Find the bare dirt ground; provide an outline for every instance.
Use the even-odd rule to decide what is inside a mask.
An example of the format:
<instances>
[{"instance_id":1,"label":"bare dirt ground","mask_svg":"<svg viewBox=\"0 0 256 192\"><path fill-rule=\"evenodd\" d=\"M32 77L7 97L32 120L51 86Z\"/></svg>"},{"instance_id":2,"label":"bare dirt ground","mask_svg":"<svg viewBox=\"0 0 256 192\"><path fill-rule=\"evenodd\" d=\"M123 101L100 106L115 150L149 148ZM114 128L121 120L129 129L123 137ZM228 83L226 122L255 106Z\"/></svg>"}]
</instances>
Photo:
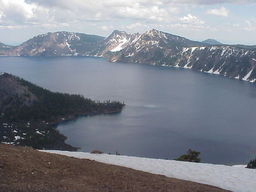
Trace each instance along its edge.
<instances>
[{"instance_id":1,"label":"bare dirt ground","mask_svg":"<svg viewBox=\"0 0 256 192\"><path fill-rule=\"evenodd\" d=\"M40 152L27 147L16 147L9 145L0 144L0 192L226 192L228 191L214 187L176 179L168 178L164 176L151 174L122 167L109 165L89 160L85 160Z\"/></svg>"}]
</instances>

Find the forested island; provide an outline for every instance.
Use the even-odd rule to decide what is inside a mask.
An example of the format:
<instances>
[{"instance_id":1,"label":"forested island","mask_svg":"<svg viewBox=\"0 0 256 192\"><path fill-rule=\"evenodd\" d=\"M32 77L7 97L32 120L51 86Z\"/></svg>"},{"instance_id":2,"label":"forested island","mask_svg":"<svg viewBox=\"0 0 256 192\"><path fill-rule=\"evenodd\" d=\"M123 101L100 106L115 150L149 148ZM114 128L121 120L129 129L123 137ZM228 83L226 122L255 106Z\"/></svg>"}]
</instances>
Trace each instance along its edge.
<instances>
[{"instance_id":1,"label":"forested island","mask_svg":"<svg viewBox=\"0 0 256 192\"><path fill-rule=\"evenodd\" d=\"M18 145L31 146L37 149L49 149L70 150L74 150L78 149L65 143L66 137L58 132L56 129L56 125L64 121L72 120L80 116L104 114L120 113L124 107L124 103L113 101L108 101L100 102L85 98L80 95L57 93L47 90L20 78L6 73L0 74L0 142Z\"/></svg>"}]
</instances>

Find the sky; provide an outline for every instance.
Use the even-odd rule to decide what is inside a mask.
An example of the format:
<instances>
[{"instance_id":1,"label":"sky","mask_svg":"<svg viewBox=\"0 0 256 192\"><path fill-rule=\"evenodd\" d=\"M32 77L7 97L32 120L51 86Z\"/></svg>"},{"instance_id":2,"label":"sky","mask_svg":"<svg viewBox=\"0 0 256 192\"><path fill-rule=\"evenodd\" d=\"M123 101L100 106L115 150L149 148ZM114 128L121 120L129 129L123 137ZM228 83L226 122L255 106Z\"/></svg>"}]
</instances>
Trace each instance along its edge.
<instances>
[{"instance_id":1,"label":"sky","mask_svg":"<svg viewBox=\"0 0 256 192\"><path fill-rule=\"evenodd\" d=\"M0 42L12 45L17 45L27 40L36 35L49 32L61 31L80 32L88 34L94 34L103 36L107 36L115 29L133 33L138 32L142 33L153 28L173 34L178 35L194 40L201 41L210 38L229 44L239 44L256 45L256 0L0 0Z\"/></svg>"}]
</instances>

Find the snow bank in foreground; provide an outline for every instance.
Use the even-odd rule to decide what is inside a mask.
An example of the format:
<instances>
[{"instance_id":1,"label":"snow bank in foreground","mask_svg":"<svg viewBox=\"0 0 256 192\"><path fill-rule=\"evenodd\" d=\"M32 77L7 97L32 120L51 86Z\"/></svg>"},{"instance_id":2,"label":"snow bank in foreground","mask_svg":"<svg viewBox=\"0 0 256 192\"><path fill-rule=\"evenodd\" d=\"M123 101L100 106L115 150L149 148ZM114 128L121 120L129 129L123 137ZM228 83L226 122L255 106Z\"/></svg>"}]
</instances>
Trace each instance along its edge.
<instances>
[{"instance_id":1,"label":"snow bank in foreground","mask_svg":"<svg viewBox=\"0 0 256 192\"><path fill-rule=\"evenodd\" d=\"M135 157L125 156L120 156L104 154L93 154L82 152L75 152L57 151L51 150L53 151L43 151L46 152L64 155L78 158L94 160L99 162L126 167L151 173L164 175L168 177L176 178L200 183L215 186L236 192L256 192L256 170L248 169L241 167L210 164L200 163L193 163L170 160L155 159Z\"/></svg>"}]
</instances>

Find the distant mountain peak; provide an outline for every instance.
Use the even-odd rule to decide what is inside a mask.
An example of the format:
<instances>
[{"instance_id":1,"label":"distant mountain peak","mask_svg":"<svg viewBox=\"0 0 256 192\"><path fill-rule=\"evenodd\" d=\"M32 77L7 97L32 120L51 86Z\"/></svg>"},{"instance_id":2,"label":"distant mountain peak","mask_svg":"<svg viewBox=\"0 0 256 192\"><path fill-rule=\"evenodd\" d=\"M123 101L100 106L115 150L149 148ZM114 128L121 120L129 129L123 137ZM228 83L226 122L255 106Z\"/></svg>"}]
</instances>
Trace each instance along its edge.
<instances>
[{"instance_id":1,"label":"distant mountain peak","mask_svg":"<svg viewBox=\"0 0 256 192\"><path fill-rule=\"evenodd\" d=\"M5 49L9 49L13 47L14 46L10 46L5 44L1 42L0 43L0 50L3 49L1 50Z\"/></svg>"},{"instance_id":2,"label":"distant mountain peak","mask_svg":"<svg viewBox=\"0 0 256 192\"><path fill-rule=\"evenodd\" d=\"M168 34L164 32L154 29L150 29L152 30L149 30L142 34L143 37L149 37L155 39L155 38L159 39L164 38L162 39L167 39L167 36Z\"/></svg>"},{"instance_id":3,"label":"distant mountain peak","mask_svg":"<svg viewBox=\"0 0 256 192\"><path fill-rule=\"evenodd\" d=\"M114 38L118 37L122 37L132 35L128 33L127 32L118 30L114 30L106 39Z\"/></svg>"},{"instance_id":4,"label":"distant mountain peak","mask_svg":"<svg viewBox=\"0 0 256 192\"><path fill-rule=\"evenodd\" d=\"M5 73L6 72L1 72L0 70L0 77L4 75Z\"/></svg>"},{"instance_id":5,"label":"distant mountain peak","mask_svg":"<svg viewBox=\"0 0 256 192\"><path fill-rule=\"evenodd\" d=\"M145 32L148 33L157 33L162 32L154 28L151 29Z\"/></svg>"},{"instance_id":6,"label":"distant mountain peak","mask_svg":"<svg viewBox=\"0 0 256 192\"><path fill-rule=\"evenodd\" d=\"M8 75L6 76L10 75L11 77L11 75L5 72L1 72L0 70L0 75L2 76L3 75L5 76Z\"/></svg>"},{"instance_id":7,"label":"distant mountain peak","mask_svg":"<svg viewBox=\"0 0 256 192\"><path fill-rule=\"evenodd\" d=\"M111 33L113 34L117 34L115 33L120 34L120 33L123 34L128 34L126 33L128 32L119 30L115 30Z\"/></svg>"},{"instance_id":8,"label":"distant mountain peak","mask_svg":"<svg viewBox=\"0 0 256 192\"><path fill-rule=\"evenodd\" d=\"M118 52L122 50L138 39L138 38L140 35L139 33L131 34L124 31L114 30L105 40L105 42L104 42L106 46L101 54L102 55L109 51L112 52Z\"/></svg>"},{"instance_id":9,"label":"distant mountain peak","mask_svg":"<svg viewBox=\"0 0 256 192\"><path fill-rule=\"evenodd\" d=\"M152 35L160 35L165 33L161 31L153 28L154 29L151 29L145 32L145 34Z\"/></svg>"},{"instance_id":10,"label":"distant mountain peak","mask_svg":"<svg viewBox=\"0 0 256 192\"><path fill-rule=\"evenodd\" d=\"M211 45L222 45L222 43L214 39L207 39L201 42L204 43Z\"/></svg>"}]
</instances>

